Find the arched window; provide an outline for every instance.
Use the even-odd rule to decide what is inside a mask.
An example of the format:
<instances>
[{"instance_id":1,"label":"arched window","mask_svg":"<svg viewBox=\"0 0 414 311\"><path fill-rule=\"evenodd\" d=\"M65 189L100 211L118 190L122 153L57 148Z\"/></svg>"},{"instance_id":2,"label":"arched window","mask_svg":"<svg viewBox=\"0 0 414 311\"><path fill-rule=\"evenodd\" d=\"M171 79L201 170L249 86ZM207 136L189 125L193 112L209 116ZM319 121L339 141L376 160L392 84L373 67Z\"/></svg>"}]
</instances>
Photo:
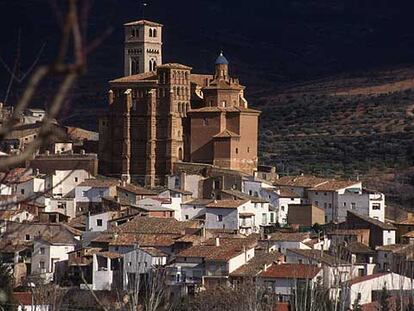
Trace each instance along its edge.
<instances>
[{"instance_id":1,"label":"arched window","mask_svg":"<svg viewBox=\"0 0 414 311\"><path fill-rule=\"evenodd\" d=\"M181 94L181 88L179 87L177 87L177 95L180 96Z\"/></svg>"},{"instance_id":2,"label":"arched window","mask_svg":"<svg viewBox=\"0 0 414 311\"><path fill-rule=\"evenodd\" d=\"M236 154L238 154L238 148L236 148L235 151Z\"/></svg>"},{"instance_id":3,"label":"arched window","mask_svg":"<svg viewBox=\"0 0 414 311\"><path fill-rule=\"evenodd\" d=\"M157 30L155 29L153 29L153 37L157 37Z\"/></svg>"},{"instance_id":4,"label":"arched window","mask_svg":"<svg viewBox=\"0 0 414 311\"><path fill-rule=\"evenodd\" d=\"M138 74L139 72L139 60L137 58L133 58L132 60L131 58L131 75Z\"/></svg>"},{"instance_id":5,"label":"arched window","mask_svg":"<svg viewBox=\"0 0 414 311\"><path fill-rule=\"evenodd\" d=\"M152 71L152 62L150 59L149 64L149 71Z\"/></svg>"},{"instance_id":6,"label":"arched window","mask_svg":"<svg viewBox=\"0 0 414 311\"><path fill-rule=\"evenodd\" d=\"M149 30L149 37L153 37L153 31L151 27Z\"/></svg>"},{"instance_id":7,"label":"arched window","mask_svg":"<svg viewBox=\"0 0 414 311\"><path fill-rule=\"evenodd\" d=\"M183 158L183 154L181 146L178 150L178 159L181 161Z\"/></svg>"},{"instance_id":8,"label":"arched window","mask_svg":"<svg viewBox=\"0 0 414 311\"><path fill-rule=\"evenodd\" d=\"M155 60L153 62L153 71L155 71L157 64Z\"/></svg>"}]
</instances>

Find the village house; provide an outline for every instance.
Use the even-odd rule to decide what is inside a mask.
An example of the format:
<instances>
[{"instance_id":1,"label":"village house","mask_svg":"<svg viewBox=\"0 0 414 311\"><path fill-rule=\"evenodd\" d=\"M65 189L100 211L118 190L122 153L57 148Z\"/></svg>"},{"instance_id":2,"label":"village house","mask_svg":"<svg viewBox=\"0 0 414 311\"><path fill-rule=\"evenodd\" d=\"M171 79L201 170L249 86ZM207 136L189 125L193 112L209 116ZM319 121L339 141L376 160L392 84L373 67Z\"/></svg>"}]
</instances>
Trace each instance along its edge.
<instances>
[{"instance_id":1,"label":"village house","mask_svg":"<svg viewBox=\"0 0 414 311\"><path fill-rule=\"evenodd\" d=\"M176 292L192 294L198 287L203 286L207 288L219 285L225 285L229 283L229 277L231 273L254 258L255 254L255 247L258 243L254 239L244 238L221 238L217 237L209 240L202 244L190 247L176 254L175 261L170 267L170 277L167 285L174 287Z\"/></svg>"},{"instance_id":2,"label":"village house","mask_svg":"<svg viewBox=\"0 0 414 311\"><path fill-rule=\"evenodd\" d=\"M116 187L117 193L117 197L121 200L130 202L132 204L137 204L138 201L143 199L146 198L153 197L157 196L157 193L151 190L149 190L145 188L131 184L125 184Z\"/></svg>"},{"instance_id":3,"label":"village house","mask_svg":"<svg viewBox=\"0 0 414 311\"><path fill-rule=\"evenodd\" d=\"M67 235L58 233L52 236L43 236L35 239L33 245L33 249L31 263L31 278L40 279L47 283L53 281L59 282L59 281L64 275L67 270L68 253L74 250L79 241L78 241L73 237L68 237Z\"/></svg>"},{"instance_id":4,"label":"village house","mask_svg":"<svg viewBox=\"0 0 414 311\"><path fill-rule=\"evenodd\" d=\"M101 206L103 196L104 197L114 197L116 194L116 188L119 183L119 180L109 179L88 179L76 186L75 191L75 203L76 201L77 214L85 213L89 211L99 210Z\"/></svg>"},{"instance_id":5,"label":"village house","mask_svg":"<svg viewBox=\"0 0 414 311\"><path fill-rule=\"evenodd\" d=\"M179 217L175 217L176 213L180 213L180 210L176 211L173 207L169 198L163 198L155 197L153 198L148 198L140 200L134 205L135 209L140 212L144 212L148 217L173 218L180 220ZM181 209L181 205L178 205L178 208Z\"/></svg>"},{"instance_id":6,"label":"village house","mask_svg":"<svg viewBox=\"0 0 414 311\"><path fill-rule=\"evenodd\" d=\"M268 204L262 203L254 203L249 200L228 200L216 200L206 205L206 218L205 225L207 229L228 229L237 230L243 233L248 234L260 231L260 226L265 226L269 224L269 211Z\"/></svg>"},{"instance_id":7,"label":"village house","mask_svg":"<svg viewBox=\"0 0 414 311\"><path fill-rule=\"evenodd\" d=\"M276 251L285 255L288 248L289 249L311 249L311 247L306 243L312 240L309 233L289 232L277 232L269 234L259 241L262 248L266 248L270 251Z\"/></svg>"},{"instance_id":8,"label":"village house","mask_svg":"<svg viewBox=\"0 0 414 311\"><path fill-rule=\"evenodd\" d=\"M414 264L413 260L414 256L414 245L410 244L390 244L376 247L377 259L376 258L377 266L379 271L387 272L391 271L396 273L405 275L412 278L414 271Z\"/></svg>"},{"instance_id":9,"label":"village house","mask_svg":"<svg viewBox=\"0 0 414 311\"><path fill-rule=\"evenodd\" d=\"M339 294L339 288L342 283L350 280L360 275L367 275L368 271L365 271L365 265L351 264L351 261L346 261L335 255L331 255L326 252L320 250L298 249L288 249L286 252L286 263L307 264L318 265L322 266L323 272L323 285L331 290L334 297Z\"/></svg>"},{"instance_id":10,"label":"village house","mask_svg":"<svg viewBox=\"0 0 414 311\"><path fill-rule=\"evenodd\" d=\"M386 245L395 244L396 238L396 228L391 224L385 223L375 219L365 216L358 214L352 211L348 211L347 216L346 223L343 225L348 229L370 229L369 238L369 245L372 249L378 246Z\"/></svg>"},{"instance_id":11,"label":"village house","mask_svg":"<svg viewBox=\"0 0 414 311\"><path fill-rule=\"evenodd\" d=\"M345 299L347 307L351 307L354 302L358 300L360 305L364 305L376 301L380 300L381 291L385 288L392 293L393 292L407 295L407 294L411 295L413 287L413 282L410 278L394 273L386 272L384 273L380 273L358 277L353 279L348 282L346 287L343 291L341 299Z\"/></svg>"},{"instance_id":12,"label":"village house","mask_svg":"<svg viewBox=\"0 0 414 311\"><path fill-rule=\"evenodd\" d=\"M298 292L298 289L308 287L311 291L317 283L323 278L323 269L315 265L307 264L294 264L288 263L282 264L273 264L269 267L265 268L258 276L258 285L270 290L277 294L280 301L289 302L294 298L294 294Z\"/></svg>"},{"instance_id":13,"label":"village house","mask_svg":"<svg viewBox=\"0 0 414 311\"><path fill-rule=\"evenodd\" d=\"M72 170L56 170L50 174L45 176L45 187L47 190L48 194L54 197L61 197L68 196L74 197L74 191L75 187L87 179L89 179L93 176L90 173L82 169Z\"/></svg>"},{"instance_id":14,"label":"village house","mask_svg":"<svg viewBox=\"0 0 414 311\"><path fill-rule=\"evenodd\" d=\"M214 201L213 199L194 199L181 204L181 213L183 220L201 219L205 219L206 211L206 206Z\"/></svg>"},{"instance_id":15,"label":"village house","mask_svg":"<svg viewBox=\"0 0 414 311\"><path fill-rule=\"evenodd\" d=\"M325 222L325 210L319 207L315 206L311 204L289 204L288 206L287 223L290 225L297 225L301 227L311 227L315 224L323 225Z\"/></svg>"}]
</instances>

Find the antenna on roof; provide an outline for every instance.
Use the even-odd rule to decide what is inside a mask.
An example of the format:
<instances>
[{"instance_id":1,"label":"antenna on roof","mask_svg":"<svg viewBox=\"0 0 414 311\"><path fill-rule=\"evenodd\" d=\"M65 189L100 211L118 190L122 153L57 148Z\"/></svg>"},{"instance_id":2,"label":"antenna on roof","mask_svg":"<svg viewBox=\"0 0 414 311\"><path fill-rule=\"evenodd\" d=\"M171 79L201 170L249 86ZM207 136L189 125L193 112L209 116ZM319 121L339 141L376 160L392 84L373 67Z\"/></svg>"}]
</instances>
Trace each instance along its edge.
<instances>
[{"instance_id":1,"label":"antenna on roof","mask_svg":"<svg viewBox=\"0 0 414 311\"><path fill-rule=\"evenodd\" d=\"M142 1L141 3L142 9L142 19L145 19L145 9L148 4L146 1Z\"/></svg>"}]
</instances>

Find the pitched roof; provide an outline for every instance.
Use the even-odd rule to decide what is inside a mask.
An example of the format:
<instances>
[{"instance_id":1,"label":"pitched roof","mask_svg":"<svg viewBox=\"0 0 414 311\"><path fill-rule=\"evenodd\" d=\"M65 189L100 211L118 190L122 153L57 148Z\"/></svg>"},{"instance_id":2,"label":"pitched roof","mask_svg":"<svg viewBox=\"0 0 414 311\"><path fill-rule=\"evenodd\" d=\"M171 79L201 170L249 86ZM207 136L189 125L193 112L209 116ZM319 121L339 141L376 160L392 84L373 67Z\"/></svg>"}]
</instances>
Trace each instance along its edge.
<instances>
[{"instance_id":1,"label":"pitched roof","mask_svg":"<svg viewBox=\"0 0 414 311\"><path fill-rule=\"evenodd\" d=\"M320 272L322 268L315 265L303 264L273 264L269 268L259 274L260 277L265 278L274 278L295 279L312 279Z\"/></svg>"},{"instance_id":2,"label":"pitched roof","mask_svg":"<svg viewBox=\"0 0 414 311\"><path fill-rule=\"evenodd\" d=\"M188 112L189 114L193 113L202 112L216 112L214 113L221 112L239 112L244 113L242 112L249 113L259 114L262 113L258 110L253 109L249 108L239 107L234 106L226 107L222 107L213 106L209 107L204 107L196 109L192 109Z\"/></svg>"},{"instance_id":3,"label":"pitched roof","mask_svg":"<svg viewBox=\"0 0 414 311\"><path fill-rule=\"evenodd\" d=\"M115 186L119 184L119 180L113 179L86 179L77 186L93 187L100 188L105 188Z\"/></svg>"},{"instance_id":4,"label":"pitched roof","mask_svg":"<svg viewBox=\"0 0 414 311\"><path fill-rule=\"evenodd\" d=\"M150 21L143 19L142 20L134 21L125 23L124 26L142 25L146 25L156 27L162 27L163 25L159 23Z\"/></svg>"},{"instance_id":5,"label":"pitched roof","mask_svg":"<svg viewBox=\"0 0 414 311\"><path fill-rule=\"evenodd\" d=\"M254 196L252 196L238 190L222 190L221 192L226 194L231 195L240 200L249 200L254 203L268 203L268 201L262 198Z\"/></svg>"},{"instance_id":6,"label":"pitched roof","mask_svg":"<svg viewBox=\"0 0 414 311\"><path fill-rule=\"evenodd\" d=\"M363 282L377 278L382 277L391 273L392 272L382 272L384 273L379 273L368 275L357 277L349 281L349 285L352 285Z\"/></svg>"},{"instance_id":7,"label":"pitched roof","mask_svg":"<svg viewBox=\"0 0 414 311\"><path fill-rule=\"evenodd\" d=\"M299 187L310 188L315 187L321 184L325 183L329 181L329 179L312 176L284 176L274 181L274 185L287 186Z\"/></svg>"},{"instance_id":8,"label":"pitched roof","mask_svg":"<svg viewBox=\"0 0 414 311\"><path fill-rule=\"evenodd\" d=\"M172 234L140 234L126 233L114 234L104 233L99 236L92 241L97 242L103 242L113 246L130 246L137 245L145 247L153 247L170 246L174 244L176 239L180 237L180 235Z\"/></svg>"},{"instance_id":9,"label":"pitched roof","mask_svg":"<svg viewBox=\"0 0 414 311\"><path fill-rule=\"evenodd\" d=\"M292 232L274 232L269 235L269 240L274 241L283 241L298 242L302 242L310 238L310 234L305 232L306 233Z\"/></svg>"},{"instance_id":10,"label":"pitched roof","mask_svg":"<svg viewBox=\"0 0 414 311\"><path fill-rule=\"evenodd\" d=\"M308 190L315 191L335 191L353 186L354 185L361 183L360 181L356 181L338 180L329 180L328 182L315 186Z\"/></svg>"},{"instance_id":11,"label":"pitched roof","mask_svg":"<svg viewBox=\"0 0 414 311\"><path fill-rule=\"evenodd\" d=\"M396 230L396 228L391 224L385 223L370 217L359 214L355 212L347 210L347 214L350 214L367 222L371 224L381 228L384 230Z\"/></svg>"},{"instance_id":12,"label":"pitched roof","mask_svg":"<svg viewBox=\"0 0 414 311\"><path fill-rule=\"evenodd\" d=\"M301 196L297 193L296 192L289 189L285 187L278 187L280 188L276 189L276 193L280 196L278 197L287 198L300 198Z\"/></svg>"},{"instance_id":13,"label":"pitched roof","mask_svg":"<svg viewBox=\"0 0 414 311\"><path fill-rule=\"evenodd\" d=\"M356 242L350 242L346 248L347 248L349 252L356 254L375 254L375 251L368 246L360 242L354 241Z\"/></svg>"},{"instance_id":14,"label":"pitched roof","mask_svg":"<svg viewBox=\"0 0 414 311\"><path fill-rule=\"evenodd\" d=\"M233 208L237 208L242 205L248 202L250 200L234 200L229 199L225 200L216 200L206 205L207 208L227 208L231 209Z\"/></svg>"},{"instance_id":15,"label":"pitched roof","mask_svg":"<svg viewBox=\"0 0 414 311\"><path fill-rule=\"evenodd\" d=\"M95 253L97 254L95 255L100 256L112 259L120 258L123 256L119 253L106 251L102 252Z\"/></svg>"},{"instance_id":16,"label":"pitched roof","mask_svg":"<svg viewBox=\"0 0 414 311\"><path fill-rule=\"evenodd\" d=\"M144 73L122 77L109 81L109 83L137 83L148 82L153 83L157 82L157 76L155 72L146 72Z\"/></svg>"},{"instance_id":17,"label":"pitched roof","mask_svg":"<svg viewBox=\"0 0 414 311\"><path fill-rule=\"evenodd\" d=\"M198 228L198 221L179 221L173 218L165 218L147 217L137 216L130 221L118 226L111 229L112 232L125 233L157 234L182 234L185 229L190 228Z\"/></svg>"},{"instance_id":18,"label":"pitched roof","mask_svg":"<svg viewBox=\"0 0 414 311\"><path fill-rule=\"evenodd\" d=\"M256 253L254 257L248 262L231 273L231 276L255 276L266 268L264 267L270 265L274 262L285 259L283 253L276 252L264 252Z\"/></svg>"},{"instance_id":19,"label":"pitched roof","mask_svg":"<svg viewBox=\"0 0 414 311\"><path fill-rule=\"evenodd\" d=\"M191 70L192 68L188 66L182 64L176 63L164 63L166 64L158 65L157 68L158 69L166 68L171 69L176 69Z\"/></svg>"},{"instance_id":20,"label":"pitched roof","mask_svg":"<svg viewBox=\"0 0 414 311\"><path fill-rule=\"evenodd\" d=\"M326 264L330 266L345 265L349 265L349 263L345 261L334 256L330 255L325 252L321 252L320 250L308 249L288 249L287 251L291 252L304 257Z\"/></svg>"},{"instance_id":21,"label":"pitched roof","mask_svg":"<svg viewBox=\"0 0 414 311\"><path fill-rule=\"evenodd\" d=\"M138 186L131 184L127 184L122 186L117 186L117 189L123 191L121 190L133 193L137 195L157 195L157 193L151 190Z\"/></svg>"},{"instance_id":22,"label":"pitched roof","mask_svg":"<svg viewBox=\"0 0 414 311\"><path fill-rule=\"evenodd\" d=\"M141 249L149 254L154 257L168 257L168 254L167 254L160 250L154 247L142 247Z\"/></svg>"},{"instance_id":23,"label":"pitched roof","mask_svg":"<svg viewBox=\"0 0 414 311\"><path fill-rule=\"evenodd\" d=\"M193 199L195 200L188 201L184 203L181 204L183 205L206 205L214 201L213 199Z\"/></svg>"},{"instance_id":24,"label":"pitched roof","mask_svg":"<svg viewBox=\"0 0 414 311\"><path fill-rule=\"evenodd\" d=\"M211 239L201 245L196 245L184 250L177 254L177 257L192 257L203 258L208 261L208 260L219 261L227 261L236 256L244 252L245 249L252 248L257 245L257 241L249 238L219 238L219 246L215 246L215 239Z\"/></svg>"},{"instance_id":25,"label":"pitched roof","mask_svg":"<svg viewBox=\"0 0 414 311\"><path fill-rule=\"evenodd\" d=\"M376 247L376 251L388 251L397 254L414 254L414 244L392 244L388 245L385 245Z\"/></svg>"},{"instance_id":26,"label":"pitched roof","mask_svg":"<svg viewBox=\"0 0 414 311\"><path fill-rule=\"evenodd\" d=\"M332 235L349 236L355 236L363 234L369 231L369 229L336 229L327 233L329 234L327 235Z\"/></svg>"},{"instance_id":27,"label":"pitched roof","mask_svg":"<svg viewBox=\"0 0 414 311\"><path fill-rule=\"evenodd\" d=\"M402 235L402 237L407 238L414 238L414 231L410 231L410 232L405 233L407 234Z\"/></svg>"},{"instance_id":28,"label":"pitched roof","mask_svg":"<svg viewBox=\"0 0 414 311\"><path fill-rule=\"evenodd\" d=\"M226 129L221 132L213 136L213 137L218 138L239 138L240 136L240 135L233 132L227 129Z\"/></svg>"}]
</instances>

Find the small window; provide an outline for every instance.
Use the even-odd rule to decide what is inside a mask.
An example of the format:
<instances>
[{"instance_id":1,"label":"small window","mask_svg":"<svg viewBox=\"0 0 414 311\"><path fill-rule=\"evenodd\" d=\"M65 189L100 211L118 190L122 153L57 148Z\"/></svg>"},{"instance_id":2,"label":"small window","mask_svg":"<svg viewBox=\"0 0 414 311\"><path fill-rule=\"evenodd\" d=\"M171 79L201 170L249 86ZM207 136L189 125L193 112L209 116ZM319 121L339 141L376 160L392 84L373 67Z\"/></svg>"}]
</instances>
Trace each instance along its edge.
<instances>
[{"instance_id":1,"label":"small window","mask_svg":"<svg viewBox=\"0 0 414 311\"><path fill-rule=\"evenodd\" d=\"M25 240L28 241L31 239L30 235L28 234L25 235Z\"/></svg>"},{"instance_id":2,"label":"small window","mask_svg":"<svg viewBox=\"0 0 414 311\"><path fill-rule=\"evenodd\" d=\"M44 247L40 247L39 251L40 255L44 255L45 253L45 248Z\"/></svg>"},{"instance_id":3,"label":"small window","mask_svg":"<svg viewBox=\"0 0 414 311\"><path fill-rule=\"evenodd\" d=\"M251 152L250 151L250 147L247 147L247 153Z\"/></svg>"},{"instance_id":4,"label":"small window","mask_svg":"<svg viewBox=\"0 0 414 311\"><path fill-rule=\"evenodd\" d=\"M39 264L39 268L41 269L45 269L45 262L44 261L40 261Z\"/></svg>"},{"instance_id":5,"label":"small window","mask_svg":"<svg viewBox=\"0 0 414 311\"><path fill-rule=\"evenodd\" d=\"M21 194L24 195L25 191L25 189L21 189Z\"/></svg>"},{"instance_id":6,"label":"small window","mask_svg":"<svg viewBox=\"0 0 414 311\"><path fill-rule=\"evenodd\" d=\"M74 178L75 182L78 182L78 177L76 177Z\"/></svg>"},{"instance_id":7,"label":"small window","mask_svg":"<svg viewBox=\"0 0 414 311\"><path fill-rule=\"evenodd\" d=\"M189 215L185 215L185 219L188 220L189 219Z\"/></svg>"},{"instance_id":8,"label":"small window","mask_svg":"<svg viewBox=\"0 0 414 311\"><path fill-rule=\"evenodd\" d=\"M88 191L82 191L82 195L83 197L87 197L88 195Z\"/></svg>"},{"instance_id":9,"label":"small window","mask_svg":"<svg viewBox=\"0 0 414 311\"><path fill-rule=\"evenodd\" d=\"M103 223L102 219L98 219L97 218L96 223L98 227L102 227Z\"/></svg>"},{"instance_id":10,"label":"small window","mask_svg":"<svg viewBox=\"0 0 414 311\"><path fill-rule=\"evenodd\" d=\"M373 203L372 205L372 209L375 210L380 210L381 208L381 207L380 203Z\"/></svg>"},{"instance_id":11,"label":"small window","mask_svg":"<svg viewBox=\"0 0 414 311\"><path fill-rule=\"evenodd\" d=\"M315 201L315 206L319 206L319 202L317 201Z\"/></svg>"},{"instance_id":12,"label":"small window","mask_svg":"<svg viewBox=\"0 0 414 311\"><path fill-rule=\"evenodd\" d=\"M235 151L236 154L238 154L238 148L236 148Z\"/></svg>"},{"instance_id":13,"label":"small window","mask_svg":"<svg viewBox=\"0 0 414 311\"><path fill-rule=\"evenodd\" d=\"M356 203L352 202L351 203L351 209L356 209Z\"/></svg>"},{"instance_id":14,"label":"small window","mask_svg":"<svg viewBox=\"0 0 414 311\"><path fill-rule=\"evenodd\" d=\"M218 222L222 222L223 218L223 215L217 215L217 220Z\"/></svg>"}]
</instances>

